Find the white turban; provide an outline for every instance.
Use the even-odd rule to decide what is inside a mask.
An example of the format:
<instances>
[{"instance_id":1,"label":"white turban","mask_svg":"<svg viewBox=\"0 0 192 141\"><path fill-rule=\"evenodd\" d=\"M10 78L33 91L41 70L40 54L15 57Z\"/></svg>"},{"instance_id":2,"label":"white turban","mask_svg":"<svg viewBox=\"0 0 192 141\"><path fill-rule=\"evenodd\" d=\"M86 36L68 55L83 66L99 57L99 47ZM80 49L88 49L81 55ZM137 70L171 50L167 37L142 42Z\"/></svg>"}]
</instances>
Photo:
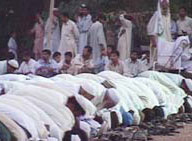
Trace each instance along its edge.
<instances>
[{"instance_id":1,"label":"white turban","mask_svg":"<svg viewBox=\"0 0 192 141\"><path fill-rule=\"evenodd\" d=\"M119 101L118 92L116 89L112 88L110 89L108 89L107 92L109 97L110 97L117 105Z\"/></svg>"},{"instance_id":2,"label":"white turban","mask_svg":"<svg viewBox=\"0 0 192 141\"><path fill-rule=\"evenodd\" d=\"M94 89L94 85L93 87L90 83L86 82L83 82L81 85L82 88L91 95L95 97L96 95L96 90Z\"/></svg>"},{"instance_id":3,"label":"white turban","mask_svg":"<svg viewBox=\"0 0 192 141\"><path fill-rule=\"evenodd\" d=\"M85 112L85 116L90 117L94 116L96 112L96 107L87 99L82 96L77 94L76 96L75 94L75 97L77 101L84 110Z\"/></svg>"},{"instance_id":4,"label":"white turban","mask_svg":"<svg viewBox=\"0 0 192 141\"><path fill-rule=\"evenodd\" d=\"M13 59L14 60L9 60L8 63L10 66L16 69L20 68L19 67L19 65L17 61Z\"/></svg>"},{"instance_id":5,"label":"white turban","mask_svg":"<svg viewBox=\"0 0 192 141\"><path fill-rule=\"evenodd\" d=\"M192 91L192 80L190 79L185 79L185 82L189 90Z\"/></svg>"}]
</instances>

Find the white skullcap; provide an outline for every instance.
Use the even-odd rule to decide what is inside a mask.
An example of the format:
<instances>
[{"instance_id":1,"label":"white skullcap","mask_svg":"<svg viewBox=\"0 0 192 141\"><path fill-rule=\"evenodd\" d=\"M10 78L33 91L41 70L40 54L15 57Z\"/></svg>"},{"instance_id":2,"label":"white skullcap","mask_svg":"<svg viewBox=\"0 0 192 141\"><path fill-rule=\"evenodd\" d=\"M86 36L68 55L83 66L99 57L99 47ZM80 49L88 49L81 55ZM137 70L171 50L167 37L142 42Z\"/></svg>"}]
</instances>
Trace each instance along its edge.
<instances>
[{"instance_id":1,"label":"white skullcap","mask_svg":"<svg viewBox=\"0 0 192 141\"><path fill-rule=\"evenodd\" d=\"M90 83L86 82L83 82L81 85L82 88L91 95L95 97L96 95L96 90L94 89L94 85L93 87Z\"/></svg>"},{"instance_id":2,"label":"white skullcap","mask_svg":"<svg viewBox=\"0 0 192 141\"><path fill-rule=\"evenodd\" d=\"M53 8L53 11L59 11L59 9L57 8Z\"/></svg>"},{"instance_id":3,"label":"white skullcap","mask_svg":"<svg viewBox=\"0 0 192 141\"><path fill-rule=\"evenodd\" d=\"M81 140L78 135L72 135L71 137L71 141L81 141Z\"/></svg>"},{"instance_id":4,"label":"white skullcap","mask_svg":"<svg viewBox=\"0 0 192 141\"><path fill-rule=\"evenodd\" d=\"M117 105L119 101L118 92L116 89L112 88L110 89L108 89L107 92L108 95Z\"/></svg>"},{"instance_id":5,"label":"white skullcap","mask_svg":"<svg viewBox=\"0 0 192 141\"><path fill-rule=\"evenodd\" d=\"M96 112L96 108L89 100L78 94L76 95L75 96L75 97L77 101L84 110L85 112L85 116L90 117L94 116Z\"/></svg>"},{"instance_id":6,"label":"white skullcap","mask_svg":"<svg viewBox=\"0 0 192 141\"><path fill-rule=\"evenodd\" d=\"M160 2L162 2L167 1L165 2L169 3L169 0L160 0Z\"/></svg>"},{"instance_id":7,"label":"white skullcap","mask_svg":"<svg viewBox=\"0 0 192 141\"><path fill-rule=\"evenodd\" d=\"M14 60L9 60L8 63L10 66L16 69L20 68L19 67L19 65L17 61L13 59Z\"/></svg>"},{"instance_id":8,"label":"white skullcap","mask_svg":"<svg viewBox=\"0 0 192 141\"><path fill-rule=\"evenodd\" d=\"M185 79L185 82L189 90L192 91L192 80L190 79Z\"/></svg>"}]
</instances>

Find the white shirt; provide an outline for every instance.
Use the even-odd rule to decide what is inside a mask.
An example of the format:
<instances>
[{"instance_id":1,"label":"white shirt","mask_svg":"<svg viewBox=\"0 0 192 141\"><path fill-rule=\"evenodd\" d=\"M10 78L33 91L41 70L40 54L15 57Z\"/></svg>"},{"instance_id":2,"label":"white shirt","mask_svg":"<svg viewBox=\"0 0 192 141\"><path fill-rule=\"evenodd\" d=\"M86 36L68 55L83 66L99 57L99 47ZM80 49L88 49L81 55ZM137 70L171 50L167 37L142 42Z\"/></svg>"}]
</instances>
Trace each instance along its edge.
<instances>
[{"instance_id":1,"label":"white shirt","mask_svg":"<svg viewBox=\"0 0 192 141\"><path fill-rule=\"evenodd\" d=\"M177 22L178 29L178 33L179 35L183 35L183 32L185 32L189 35L192 34L192 18L186 16L184 20L179 19Z\"/></svg>"},{"instance_id":2,"label":"white shirt","mask_svg":"<svg viewBox=\"0 0 192 141\"><path fill-rule=\"evenodd\" d=\"M37 62L33 59L30 59L29 62L25 62L25 61L22 62L18 71L19 73L26 74L32 73L33 75L35 72L35 66Z\"/></svg>"}]
</instances>

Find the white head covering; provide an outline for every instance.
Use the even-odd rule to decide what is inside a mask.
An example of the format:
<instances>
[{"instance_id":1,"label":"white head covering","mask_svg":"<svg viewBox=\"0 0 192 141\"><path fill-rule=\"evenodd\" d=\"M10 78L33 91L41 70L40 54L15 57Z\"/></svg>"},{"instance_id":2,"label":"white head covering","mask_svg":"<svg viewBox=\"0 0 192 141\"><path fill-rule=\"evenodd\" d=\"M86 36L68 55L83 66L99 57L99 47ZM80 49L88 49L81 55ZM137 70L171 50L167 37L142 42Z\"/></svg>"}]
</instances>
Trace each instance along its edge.
<instances>
[{"instance_id":1,"label":"white head covering","mask_svg":"<svg viewBox=\"0 0 192 141\"><path fill-rule=\"evenodd\" d=\"M81 85L82 88L91 95L95 97L96 95L96 91L93 86L89 83L87 82L83 82Z\"/></svg>"},{"instance_id":2,"label":"white head covering","mask_svg":"<svg viewBox=\"0 0 192 141\"><path fill-rule=\"evenodd\" d=\"M118 92L116 89L112 88L110 89L108 89L107 92L109 97L110 97L117 105L119 101Z\"/></svg>"},{"instance_id":3,"label":"white head covering","mask_svg":"<svg viewBox=\"0 0 192 141\"><path fill-rule=\"evenodd\" d=\"M53 11L59 11L59 9L57 8L53 8Z\"/></svg>"},{"instance_id":4,"label":"white head covering","mask_svg":"<svg viewBox=\"0 0 192 141\"><path fill-rule=\"evenodd\" d=\"M87 99L82 96L77 94L76 96L75 94L75 97L77 101L84 110L86 114L84 115L89 117L91 116L94 116L96 112L96 107Z\"/></svg>"},{"instance_id":5,"label":"white head covering","mask_svg":"<svg viewBox=\"0 0 192 141\"><path fill-rule=\"evenodd\" d=\"M14 60L9 60L8 63L10 66L16 69L20 68L19 67L19 65L17 61L13 59Z\"/></svg>"},{"instance_id":6,"label":"white head covering","mask_svg":"<svg viewBox=\"0 0 192 141\"><path fill-rule=\"evenodd\" d=\"M185 82L189 90L192 91L192 80L190 79L185 79Z\"/></svg>"},{"instance_id":7,"label":"white head covering","mask_svg":"<svg viewBox=\"0 0 192 141\"><path fill-rule=\"evenodd\" d=\"M78 135L72 135L71 137L71 141L81 141L81 140Z\"/></svg>"}]
</instances>

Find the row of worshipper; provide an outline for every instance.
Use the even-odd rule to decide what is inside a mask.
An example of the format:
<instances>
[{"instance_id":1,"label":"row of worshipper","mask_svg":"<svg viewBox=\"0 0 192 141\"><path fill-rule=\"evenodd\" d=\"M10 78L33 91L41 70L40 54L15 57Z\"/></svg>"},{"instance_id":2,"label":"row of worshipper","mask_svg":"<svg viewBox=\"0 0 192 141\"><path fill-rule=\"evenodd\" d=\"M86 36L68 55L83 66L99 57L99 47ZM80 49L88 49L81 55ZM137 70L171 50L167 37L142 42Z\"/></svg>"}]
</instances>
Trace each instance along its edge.
<instances>
[{"instance_id":1,"label":"row of worshipper","mask_svg":"<svg viewBox=\"0 0 192 141\"><path fill-rule=\"evenodd\" d=\"M82 73L98 73L105 70L108 70L117 72L128 77L134 77L138 75L140 73L149 69L150 69L149 62L149 53L139 59L139 55L138 52L134 51L131 53L131 57L130 58L125 60L126 61L121 61L119 57L120 55L118 51L114 50L112 46L107 46L107 51L103 50L101 56L102 56L100 64L96 65L94 65L92 55L93 57L92 48L93 47L87 46L86 45L83 51L83 54L79 54L73 58L73 56L71 52L65 52L63 60L61 53L57 52L56 52L52 55L50 50L44 50L43 49L41 58L37 61L32 58L31 57L31 53L29 52L24 52L23 59L20 66L19 65L16 60L13 61L17 64L15 64L15 68L14 71L10 72L7 67L7 72L6 70L6 66L9 66L9 61L1 61L2 67L1 72L0 74L11 73L18 73L26 75L29 74L34 74L46 77L49 77L62 73L68 74L75 75ZM13 59L14 57L10 58Z\"/></svg>"},{"instance_id":2,"label":"row of worshipper","mask_svg":"<svg viewBox=\"0 0 192 141\"><path fill-rule=\"evenodd\" d=\"M71 141L75 140L86 141L91 137L99 135L101 132L121 126L125 127L134 125L138 125L142 122L147 122L157 118L162 118L166 119L169 115L185 112L192 112L191 98L192 90L192 80L188 79L176 74L155 72L156 71L148 71L141 73L137 78L128 78L115 72L105 71L96 75L94 74L85 73L74 76L67 74L62 74L49 78L33 75L10 74L2 75L0 77L0 125L4 128L0 128L0 131L5 135L0 137L8 140L14 138L20 141L33 140L47 140L51 139L55 141Z\"/></svg>"}]
</instances>

